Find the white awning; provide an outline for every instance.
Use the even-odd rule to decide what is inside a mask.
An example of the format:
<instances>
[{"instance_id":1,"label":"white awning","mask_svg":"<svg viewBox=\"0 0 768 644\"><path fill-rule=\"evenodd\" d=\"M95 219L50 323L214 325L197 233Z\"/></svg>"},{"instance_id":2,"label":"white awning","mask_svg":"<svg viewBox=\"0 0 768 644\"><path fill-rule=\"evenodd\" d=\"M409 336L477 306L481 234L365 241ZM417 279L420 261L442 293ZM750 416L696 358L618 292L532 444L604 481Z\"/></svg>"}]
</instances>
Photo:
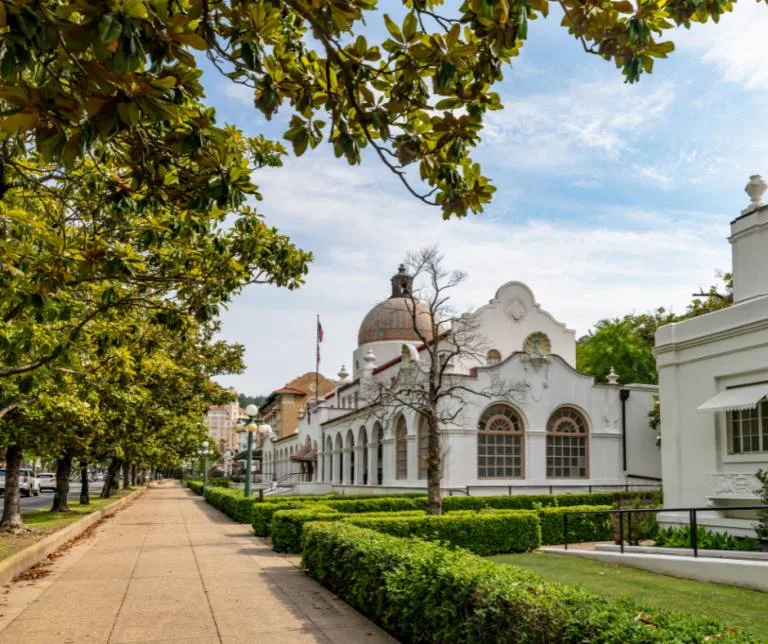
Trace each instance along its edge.
<instances>
[{"instance_id":1,"label":"white awning","mask_svg":"<svg viewBox=\"0 0 768 644\"><path fill-rule=\"evenodd\" d=\"M753 409L757 407L758 402L768 395L768 383L754 385L734 388L723 391L708 400L697 408L699 412L706 413L725 411Z\"/></svg>"}]
</instances>

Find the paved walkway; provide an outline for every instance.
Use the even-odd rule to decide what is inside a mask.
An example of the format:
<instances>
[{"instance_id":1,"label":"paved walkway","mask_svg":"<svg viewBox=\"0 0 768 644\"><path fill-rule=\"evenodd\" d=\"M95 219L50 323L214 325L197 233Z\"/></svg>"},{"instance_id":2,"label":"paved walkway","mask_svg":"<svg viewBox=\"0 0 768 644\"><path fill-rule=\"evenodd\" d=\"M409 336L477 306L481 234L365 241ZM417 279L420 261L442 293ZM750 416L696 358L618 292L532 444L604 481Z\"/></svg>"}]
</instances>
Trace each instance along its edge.
<instances>
[{"instance_id":1,"label":"paved walkway","mask_svg":"<svg viewBox=\"0 0 768 644\"><path fill-rule=\"evenodd\" d=\"M253 536L248 526L236 524L175 482L165 482L145 494L98 529L96 535L71 549L53 564L50 575L35 581L20 581L0 591L0 642L11 644L110 643L153 642L170 644L257 643L390 644L396 641L296 568L296 560L280 556Z\"/></svg>"}]
</instances>

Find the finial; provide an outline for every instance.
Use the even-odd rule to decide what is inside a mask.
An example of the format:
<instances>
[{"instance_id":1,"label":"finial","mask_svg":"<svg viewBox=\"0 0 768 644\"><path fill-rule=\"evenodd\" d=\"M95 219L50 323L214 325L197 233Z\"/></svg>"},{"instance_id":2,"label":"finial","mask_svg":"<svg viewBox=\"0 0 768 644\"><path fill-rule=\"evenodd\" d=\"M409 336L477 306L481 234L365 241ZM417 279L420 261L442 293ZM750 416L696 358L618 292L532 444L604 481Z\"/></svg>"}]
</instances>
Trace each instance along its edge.
<instances>
[{"instance_id":1,"label":"finial","mask_svg":"<svg viewBox=\"0 0 768 644\"><path fill-rule=\"evenodd\" d=\"M376 357L371 348L369 348L363 358L365 365L364 370L373 369L376 361Z\"/></svg>"},{"instance_id":2,"label":"finial","mask_svg":"<svg viewBox=\"0 0 768 644\"><path fill-rule=\"evenodd\" d=\"M768 185L760 175L756 174L751 176L749 181L745 187L745 191L749 196L752 202L741 212L744 214L756 210L764 205L762 197L768 187Z\"/></svg>"},{"instance_id":3,"label":"finial","mask_svg":"<svg viewBox=\"0 0 768 644\"><path fill-rule=\"evenodd\" d=\"M337 375L338 375L340 382L346 382L347 379L349 375L344 365L342 365L340 370Z\"/></svg>"},{"instance_id":4,"label":"finial","mask_svg":"<svg viewBox=\"0 0 768 644\"><path fill-rule=\"evenodd\" d=\"M619 377L612 366L610 371L606 378L608 384L615 386L619 384Z\"/></svg>"}]
</instances>

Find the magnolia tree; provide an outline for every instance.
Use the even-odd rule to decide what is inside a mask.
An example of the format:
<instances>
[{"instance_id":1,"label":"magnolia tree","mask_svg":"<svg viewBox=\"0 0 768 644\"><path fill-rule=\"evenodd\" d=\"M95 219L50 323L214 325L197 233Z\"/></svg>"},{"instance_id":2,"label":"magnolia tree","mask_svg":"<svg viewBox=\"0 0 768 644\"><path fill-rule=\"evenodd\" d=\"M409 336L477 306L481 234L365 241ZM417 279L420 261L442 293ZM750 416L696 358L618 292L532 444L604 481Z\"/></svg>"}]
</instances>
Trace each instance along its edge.
<instances>
[{"instance_id":1,"label":"magnolia tree","mask_svg":"<svg viewBox=\"0 0 768 644\"><path fill-rule=\"evenodd\" d=\"M442 482L446 455L442 439L442 429L454 426L462 417L466 407L483 399L512 400L525 388L519 383L496 378L481 386L475 378L467 378L470 368L485 364L488 343L479 328L478 319L472 314L457 316L450 303L452 292L467 279L465 273L444 268L442 255L436 247L430 247L407 256L405 266L413 280L414 288L405 288L403 294L411 320L411 329L421 343L421 347L404 346L400 369L392 381L374 380L368 383L371 415L392 419L405 408L411 410L427 436L426 458L418 466L425 468L428 491L428 513L442 514Z\"/></svg>"}]
</instances>

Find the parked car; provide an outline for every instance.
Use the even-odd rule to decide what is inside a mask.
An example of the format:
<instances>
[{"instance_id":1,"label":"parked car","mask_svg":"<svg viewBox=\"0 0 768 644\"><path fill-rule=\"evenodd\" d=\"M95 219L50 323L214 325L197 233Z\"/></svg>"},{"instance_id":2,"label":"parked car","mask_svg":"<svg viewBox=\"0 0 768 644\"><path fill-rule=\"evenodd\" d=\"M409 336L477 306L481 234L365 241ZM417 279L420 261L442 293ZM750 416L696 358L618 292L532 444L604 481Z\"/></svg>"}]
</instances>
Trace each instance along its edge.
<instances>
[{"instance_id":1,"label":"parked car","mask_svg":"<svg viewBox=\"0 0 768 644\"><path fill-rule=\"evenodd\" d=\"M56 487L56 473L39 473L37 476L40 486L40 491L55 491Z\"/></svg>"},{"instance_id":2,"label":"parked car","mask_svg":"<svg viewBox=\"0 0 768 644\"><path fill-rule=\"evenodd\" d=\"M27 469L21 469L19 473L19 488L22 496L38 496L40 492L40 482L34 474L33 470ZM5 468L0 468L0 494L5 494L6 482L6 472Z\"/></svg>"}]
</instances>

